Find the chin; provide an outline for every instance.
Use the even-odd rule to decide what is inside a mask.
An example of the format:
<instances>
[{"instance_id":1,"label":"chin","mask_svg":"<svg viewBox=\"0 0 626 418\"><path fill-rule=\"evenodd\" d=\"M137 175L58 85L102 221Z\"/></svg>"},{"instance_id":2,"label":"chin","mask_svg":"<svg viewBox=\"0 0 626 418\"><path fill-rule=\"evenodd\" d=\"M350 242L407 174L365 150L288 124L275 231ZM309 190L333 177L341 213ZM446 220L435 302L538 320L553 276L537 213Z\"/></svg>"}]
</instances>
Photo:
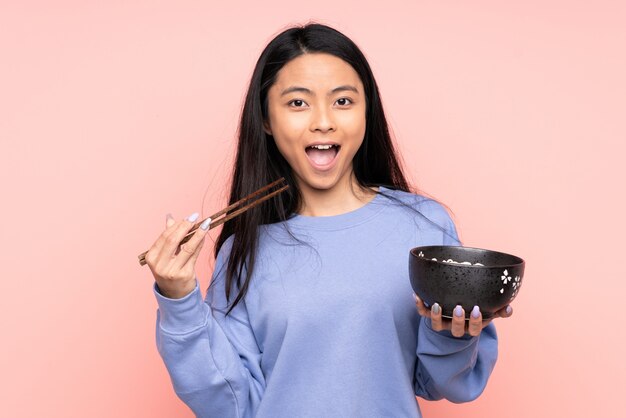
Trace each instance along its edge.
<instances>
[{"instance_id":1,"label":"chin","mask_svg":"<svg viewBox=\"0 0 626 418\"><path fill-rule=\"evenodd\" d=\"M312 174L306 177L299 177L300 183L304 186L316 190L321 191L326 190L330 190L339 185L340 179L333 175L322 176L320 175Z\"/></svg>"}]
</instances>

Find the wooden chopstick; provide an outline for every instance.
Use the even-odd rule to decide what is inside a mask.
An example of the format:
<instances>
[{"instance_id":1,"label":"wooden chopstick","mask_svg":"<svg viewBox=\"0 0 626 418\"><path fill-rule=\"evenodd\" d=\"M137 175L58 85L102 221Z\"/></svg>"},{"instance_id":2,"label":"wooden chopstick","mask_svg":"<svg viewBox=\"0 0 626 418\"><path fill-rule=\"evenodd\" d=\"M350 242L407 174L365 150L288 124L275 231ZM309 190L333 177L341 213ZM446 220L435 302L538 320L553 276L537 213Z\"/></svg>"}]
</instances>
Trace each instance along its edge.
<instances>
[{"instance_id":1,"label":"wooden chopstick","mask_svg":"<svg viewBox=\"0 0 626 418\"><path fill-rule=\"evenodd\" d=\"M203 221L209 218L211 219L209 230L220 225L244 212L253 207L258 205L264 201L269 199L288 189L290 185L286 185L262 197L257 199L252 202L217 220L216 218L227 213L227 212L236 208L244 202L253 198L284 181L284 177L281 177L280 179L267 185L223 209L195 224L181 241L179 247L190 239ZM140 264L142 266L146 264L145 257L148 251L146 251L138 256Z\"/></svg>"}]
</instances>

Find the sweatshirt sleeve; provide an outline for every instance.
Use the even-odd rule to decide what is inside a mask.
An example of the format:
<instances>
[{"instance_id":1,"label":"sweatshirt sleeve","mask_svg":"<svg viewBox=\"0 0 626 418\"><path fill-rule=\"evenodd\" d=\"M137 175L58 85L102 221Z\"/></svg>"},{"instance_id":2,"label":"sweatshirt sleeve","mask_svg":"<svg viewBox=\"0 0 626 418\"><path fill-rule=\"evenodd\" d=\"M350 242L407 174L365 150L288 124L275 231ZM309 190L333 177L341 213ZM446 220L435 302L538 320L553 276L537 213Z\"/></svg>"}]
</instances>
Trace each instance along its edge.
<instances>
[{"instance_id":1,"label":"sweatshirt sleeve","mask_svg":"<svg viewBox=\"0 0 626 418\"><path fill-rule=\"evenodd\" d=\"M430 318L421 317L418 330L417 359L415 374L415 391L416 395L428 400L439 400L444 398L454 403L468 402L477 398L484 390L497 361L498 351L498 341L495 326L493 322L483 329L479 336L474 337L467 334L461 338L454 337L449 330L439 331L433 330ZM442 239L442 245L463 245L458 237L454 223L442 206L435 217L441 226L447 230Z\"/></svg>"},{"instance_id":2,"label":"sweatshirt sleeve","mask_svg":"<svg viewBox=\"0 0 626 418\"><path fill-rule=\"evenodd\" d=\"M231 241L229 238L221 248L216 260L214 273L204 302L196 278L196 286L191 293L180 299L171 299L162 295L154 282L153 290L158 304L156 324L156 345L168 371L176 394L199 417L253 417L265 387L265 381L260 366L260 351L249 323L244 299L228 315L224 316L226 305L224 286L227 258Z\"/></svg>"},{"instance_id":3,"label":"sweatshirt sleeve","mask_svg":"<svg viewBox=\"0 0 626 418\"><path fill-rule=\"evenodd\" d=\"M496 362L498 353L497 336L495 325L491 323L483 329L479 336L474 337L467 335L458 339L452 335L450 331L434 331L431 326L430 318L421 317L418 331L417 362L415 374L415 394L427 400L438 400L444 398L454 403L468 402L477 398L484 390Z\"/></svg>"}]
</instances>

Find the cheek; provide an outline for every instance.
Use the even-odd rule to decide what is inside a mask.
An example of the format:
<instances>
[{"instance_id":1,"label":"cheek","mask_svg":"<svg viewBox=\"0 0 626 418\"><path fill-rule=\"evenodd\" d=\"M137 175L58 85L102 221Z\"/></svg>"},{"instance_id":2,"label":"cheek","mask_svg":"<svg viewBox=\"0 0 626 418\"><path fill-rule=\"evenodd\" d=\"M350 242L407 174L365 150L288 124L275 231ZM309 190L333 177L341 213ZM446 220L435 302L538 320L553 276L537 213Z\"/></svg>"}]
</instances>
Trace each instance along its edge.
<instances>
[{"instance_id":1,"label":"cheek","mask_svg":"<svg viewBox=\"0 0 626 418\"><path fill-rule=\"evenodd\" d=\"M302 136L303 132L307 130L309 122L305 114L301 115L290 115L286 117L281 120L281 127L283 132L287 138L294 140L298 139Z\"/></svg>"},{"instance_id":2,"label":"cheek","mask_svg":"<svg viewBox=\"0 0 626 418\"><path fill-rule=\"evenodd\" d=\"M292 152L291 153L291 148L280 132L274 132L273 139L279 152L285 159L289 160Z\"/></svg>"},{"instance_id":3,"label":"cheek","mask_svg":"<svg viewBox=\"0 0 626 418\"><path fill-rule=\"evenodd\" d=\"M299 146L302 143L301 138L306 129L306 122L296 117L282 118L278 115L273 122L273 134L278 147L284 152L289 152L289 150Z\"/></svg>"},{"instance_id":4,"label":"cheek","mask_svg":"<svg viewBox=\"0 0 626 418\"><path fill-rule=\"evenodd\" d=\"M354 114L346 117L342 122L347 137L358 147L362 142L364 138L366 127L366 121L364 115L354 115Z\"/></svg>"},{"instance_id":5,"label":"cheek","mask_svg":"<svg viewBox=\"0 0 626 418\"><path fill-rule=\"evenodd\" d=\"M299 143L297 140L297 132L287 126L282 125L277 129L273 129L273 139L279 151L286 160L292 162L296 155L298 151Z\"/></svg>"}]
</instances>

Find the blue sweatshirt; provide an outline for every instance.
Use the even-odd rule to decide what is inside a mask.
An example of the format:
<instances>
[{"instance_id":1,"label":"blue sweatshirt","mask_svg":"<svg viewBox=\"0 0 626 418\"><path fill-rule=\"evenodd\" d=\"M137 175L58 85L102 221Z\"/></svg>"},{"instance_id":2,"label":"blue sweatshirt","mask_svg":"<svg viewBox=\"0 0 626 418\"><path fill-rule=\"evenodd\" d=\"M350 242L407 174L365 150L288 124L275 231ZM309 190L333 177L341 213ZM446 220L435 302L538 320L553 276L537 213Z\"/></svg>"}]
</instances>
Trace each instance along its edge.
<instances>
[{"instance_id":1,"label":"blue sweatshirt","mask_svg":"<svg viewBox=\"0 0 626 418\"><path fill-rule=\"evenodd\" d=\"M233 236L228 238L218 253L212 278L204 301L197 282L194 291L179 300L161 296L155 282L153 289L158 303L156 326L157 347L170 375L176 395L199 417L272 417L421 417L416 395L429 400L447 399L455 403L471 401L482 393L497 359L497 337L494 324L490 323L479 336L453 337L449 331L434 332L429 319L418 316L408 275L409 249L423 245L460 245L454 223L440 204L421 195L380 187L380 191L397 198L421 212L417 213L380 194L356 210L335 216L315 217L296 215L286 221L260 226L257 262L246 297L226 317L225 274ZM440 225L446 233L432 224Z\"/></svg>"}]
</instances>

